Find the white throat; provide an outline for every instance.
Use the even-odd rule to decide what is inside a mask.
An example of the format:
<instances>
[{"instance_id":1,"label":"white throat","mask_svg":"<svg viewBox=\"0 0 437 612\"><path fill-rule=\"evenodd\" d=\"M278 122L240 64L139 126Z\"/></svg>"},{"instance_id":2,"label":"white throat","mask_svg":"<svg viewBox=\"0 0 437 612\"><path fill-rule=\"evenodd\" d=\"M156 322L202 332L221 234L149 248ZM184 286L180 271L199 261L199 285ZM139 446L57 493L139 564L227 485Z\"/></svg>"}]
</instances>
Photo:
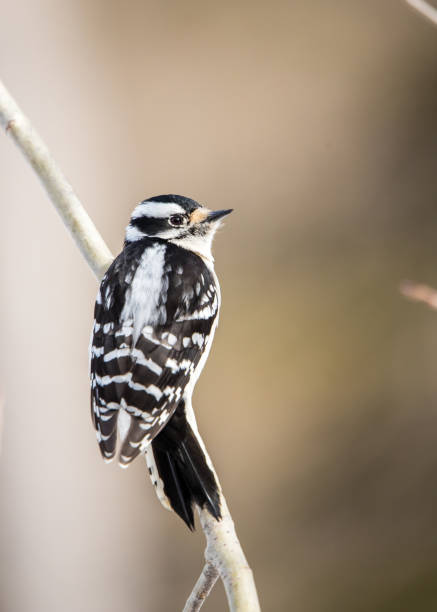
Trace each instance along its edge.
<instances>
[{"instance_id":1,"label":"white throat","mask_svg":"<svg viewBox=\"0 0 437 612\"><path fill-rule=\"evenodd\" d=\"M211 231L207 236L191 236L179 239L175 238L168 241L170 242L195 253L202 257L212 265L214 262L214 258L211 251L212 243L214 232Z\"/></svg>"}]
</instances>

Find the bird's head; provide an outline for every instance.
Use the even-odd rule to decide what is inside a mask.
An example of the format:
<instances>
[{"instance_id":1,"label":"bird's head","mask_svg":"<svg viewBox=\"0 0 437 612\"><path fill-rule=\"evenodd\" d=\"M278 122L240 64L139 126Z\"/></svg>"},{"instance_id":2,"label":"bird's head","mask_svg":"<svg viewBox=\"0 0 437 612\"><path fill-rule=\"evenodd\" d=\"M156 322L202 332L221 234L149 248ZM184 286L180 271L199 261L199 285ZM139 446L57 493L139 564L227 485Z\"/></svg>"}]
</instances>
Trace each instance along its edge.
<instances>
[{"instance_id":1,"label":"bird's head","mask_svg":"<svg viewBox=\"0 0 437 612\"><path fill-rule=\"evenodd\" d=\"M177 195L163 195L150 198L139 203L133 211L129 224L126 229L125 243L128 244L142 239L146 237L155 237L169 241L181 247L197 253L207 259L212 259L211 246L214 234L220 224L220 220L232 211L231 209L212 211L189 198Z\"/></svg>"}]
</instances>

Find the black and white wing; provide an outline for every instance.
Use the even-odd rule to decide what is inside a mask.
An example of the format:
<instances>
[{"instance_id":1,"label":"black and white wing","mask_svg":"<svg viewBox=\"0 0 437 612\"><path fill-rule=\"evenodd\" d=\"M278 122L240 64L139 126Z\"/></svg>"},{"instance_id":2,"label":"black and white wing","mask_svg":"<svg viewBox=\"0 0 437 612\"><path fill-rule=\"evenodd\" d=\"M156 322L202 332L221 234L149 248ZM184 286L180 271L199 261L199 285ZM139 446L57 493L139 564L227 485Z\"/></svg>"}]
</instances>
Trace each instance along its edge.
<instances>
[{"instance_id":1,"label":"black and white wing","mask_svg":"<svg viewBox=\"0 0 437 612\"><path fill-rule=\"evenodd\" d=\"M93 419L101 452L106 461L115 456L118 430L121 440L119 459L121 465L127 465L144 450L170 419L189 384L194 384L205 360L215 327L219 308L219 291L213 274L199 256L171 244L164 246L151 239L146 239L128 246L115 260L102 281L95 307L95 319L91 347L91 403Z\"/></svg>"}]
</instances>

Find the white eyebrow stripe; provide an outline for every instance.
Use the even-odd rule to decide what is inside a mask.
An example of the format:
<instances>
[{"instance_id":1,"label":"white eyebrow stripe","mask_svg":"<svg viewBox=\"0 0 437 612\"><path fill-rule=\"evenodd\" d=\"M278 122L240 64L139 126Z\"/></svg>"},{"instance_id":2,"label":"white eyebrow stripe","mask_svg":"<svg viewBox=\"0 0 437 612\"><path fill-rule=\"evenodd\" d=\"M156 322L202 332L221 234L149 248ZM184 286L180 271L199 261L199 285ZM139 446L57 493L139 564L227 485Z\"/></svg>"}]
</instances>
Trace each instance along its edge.
<instances>
[{"instance_id":1,"label":"white eyebrow stripe","mask_svg":"<svg viewBox=\"0 0 437 612\"><path fill-rule=\"evenodd\" d=\"M147 202L138 204L131 215L131 219L134 219L142 217L159 218L165 218L173 214L186 214L186 211L180 205L175 203L153 202Z\"/></svg>"}]
</instances>

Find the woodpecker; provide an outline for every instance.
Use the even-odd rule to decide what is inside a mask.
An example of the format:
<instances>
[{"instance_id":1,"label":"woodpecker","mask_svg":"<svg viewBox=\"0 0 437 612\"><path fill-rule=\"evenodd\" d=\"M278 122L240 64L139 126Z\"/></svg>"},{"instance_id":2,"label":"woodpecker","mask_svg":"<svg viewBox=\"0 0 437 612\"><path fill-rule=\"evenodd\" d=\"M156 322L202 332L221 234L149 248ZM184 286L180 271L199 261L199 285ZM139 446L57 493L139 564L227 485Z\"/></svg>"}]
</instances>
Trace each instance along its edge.
<instances>
[{"instance_id":1,"label":"woodpecker","mask_svg":"<svg viewBox=\"0 0 437 612\"><path fill-rule=\"evenodd\" d=\"M162 505L180 515L190 529L194 528L193 505L206 508L218 521L221 517L219 486L200 439L192 407L193 390L209 354L218 320L220 304L220 290L211 251L212 239L223 218L233 209L211 211L191 199L176 195L161 195L142 201L135 207L126 230L124 248L113 262L102 280L95 304L94 321L90 350L91 412L100 450L105 461L112 461L119 446L118 459L121 467L126 467L140 454L145 455L150 476Z\"/></svg>"}]
</instances>

